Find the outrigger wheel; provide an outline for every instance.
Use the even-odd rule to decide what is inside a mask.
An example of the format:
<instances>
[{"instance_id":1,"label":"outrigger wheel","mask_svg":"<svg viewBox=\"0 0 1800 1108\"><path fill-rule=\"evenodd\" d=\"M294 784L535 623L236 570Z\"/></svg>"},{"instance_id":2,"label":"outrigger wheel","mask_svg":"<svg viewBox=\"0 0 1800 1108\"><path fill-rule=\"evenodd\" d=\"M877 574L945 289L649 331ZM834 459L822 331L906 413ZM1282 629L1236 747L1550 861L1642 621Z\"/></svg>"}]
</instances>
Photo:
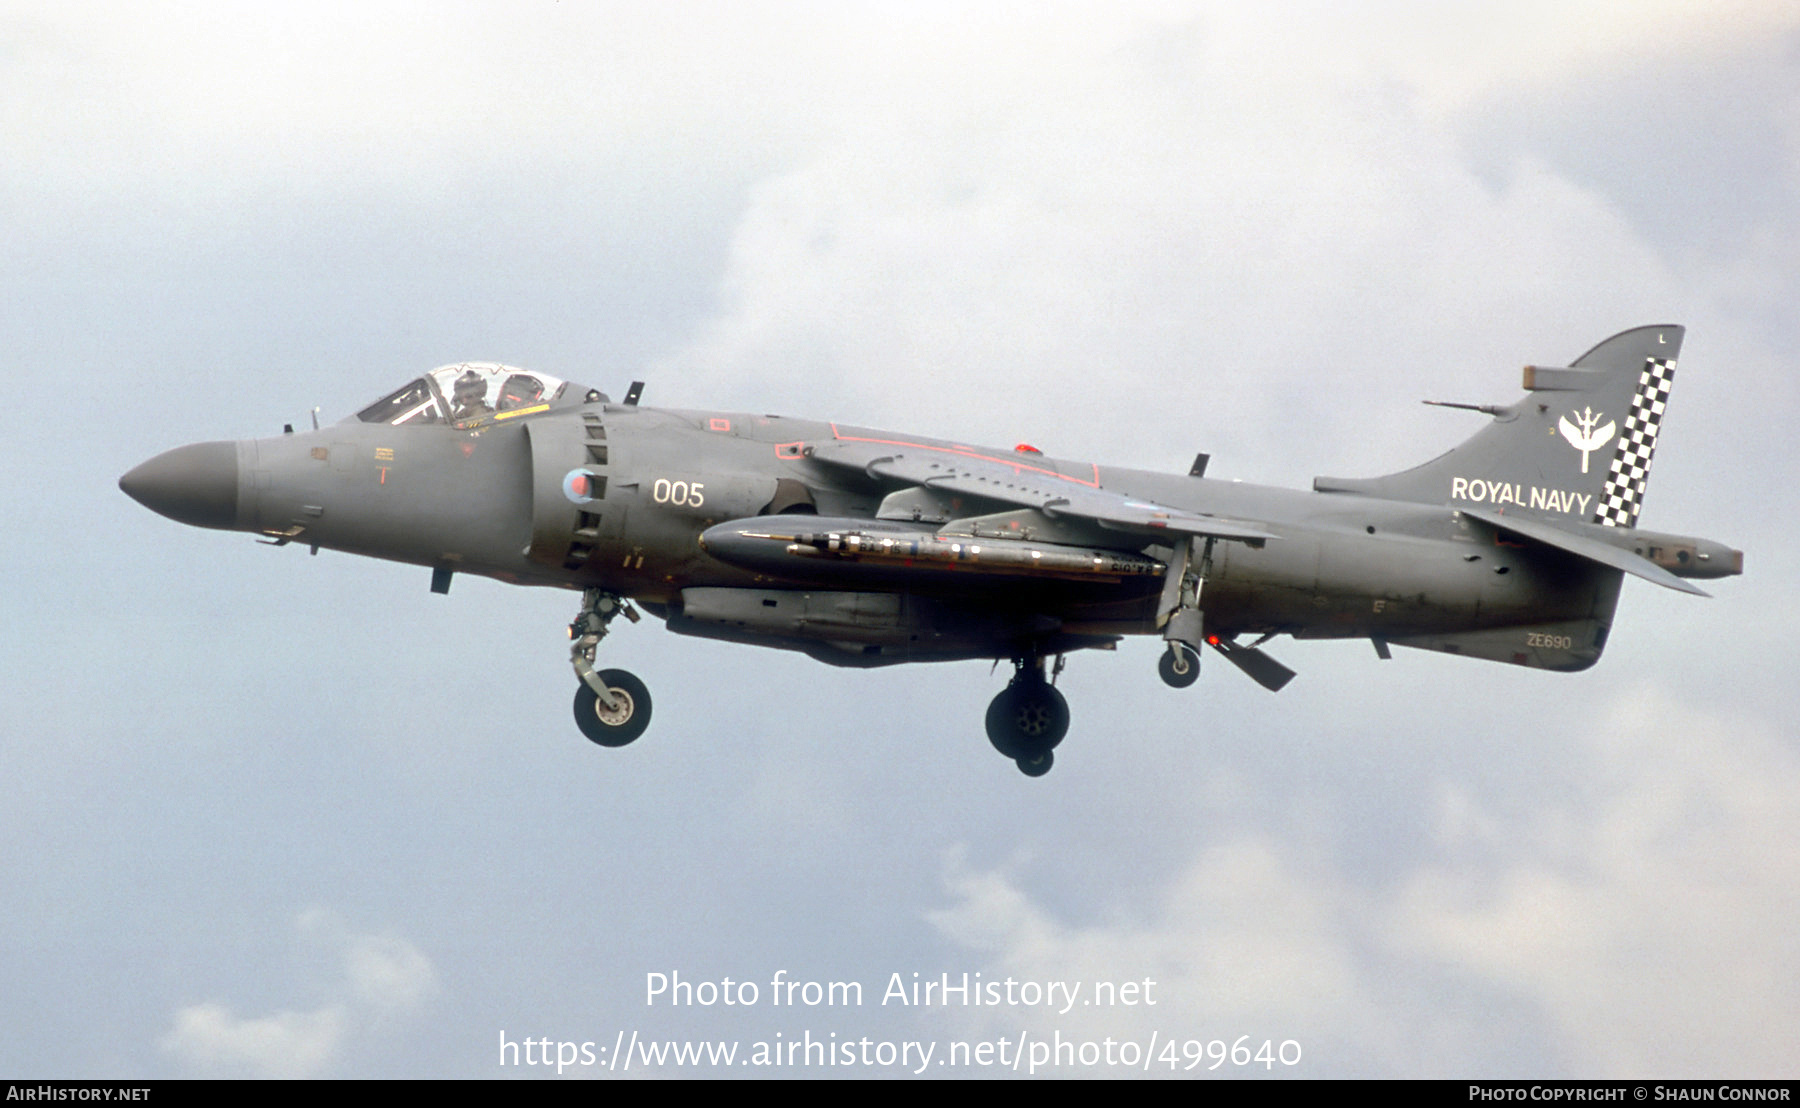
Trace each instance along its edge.
<instances>
[{"instance_id":1,"label":"outrigger wheel","mask_svg":"<svg viewBox=\"0 0 1800 1108\"><path fill-rule=\"evenodd\" d=\"M1037 665L1025 665L1004 690L993 699L986 714L986 728L990 741L998 752L1016 762L1022 773L1034 777L1047 773L1054 763L1052 751L1062 740L1069 728L1070 715L1066 700L1045 678Z\"/></svg>"},{"instance_id":2,"label":"outrigger wheel","mask_svg":"<svg viewBox=\"0 0 1800 1108\"><path fill-rule=\"evenodd\" d=\"M616 704L611 709L601 703L596 692L584 682L577 686L574 702L574 714L577 724L588 739L604 747L622 747L639 737L650 723L652 705L650 694L642 681L628 671L613 669L599 670L595 675L607 688Z\"/></svg>"},{"instance_id":3,"label":"outrigger wheel","mask_svg":"<svg viewBox=\"0 0 1800 1108\"><path fill-rule=\"evenodd\" d=\"M1165 684L1175 688L1185 688L1191 686L1198 679L1200 667L1200 656L1194 648L1184 643L1170 641L1158 664L1158 672Z\"/></svg>"}]
</instances>

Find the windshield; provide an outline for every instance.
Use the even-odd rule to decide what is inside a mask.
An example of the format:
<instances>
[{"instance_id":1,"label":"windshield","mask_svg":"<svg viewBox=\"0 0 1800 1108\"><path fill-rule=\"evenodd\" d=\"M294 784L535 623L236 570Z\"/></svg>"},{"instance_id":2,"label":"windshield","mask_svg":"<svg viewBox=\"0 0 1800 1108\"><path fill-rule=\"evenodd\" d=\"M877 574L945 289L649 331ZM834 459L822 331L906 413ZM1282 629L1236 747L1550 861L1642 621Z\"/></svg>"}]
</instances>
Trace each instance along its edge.
<instances>
[{"instance_id":1,"label":"windshield","mask_svg":"<svg viewBox=\"0 0 1800 1108\"><path fill-rule=\"evenodd\" d=\"M413 381L357 414L363 422L381 422L393 424L438 422L442 417L435 398L424 378Z\"/></svg>"},{"instance_id":2,"label":"windshield","mask_svg":"<svg viewBox=\"0 0 1800 1108\"><path fill-rule=\"evenodd\" d=\"M360 421L393 425L444 423L462 427L543 411L560 398L569 385L560 379L495 363L462 363L438 368L424 377L416 379L358 413Z\"/></svg>"}]
</instances>

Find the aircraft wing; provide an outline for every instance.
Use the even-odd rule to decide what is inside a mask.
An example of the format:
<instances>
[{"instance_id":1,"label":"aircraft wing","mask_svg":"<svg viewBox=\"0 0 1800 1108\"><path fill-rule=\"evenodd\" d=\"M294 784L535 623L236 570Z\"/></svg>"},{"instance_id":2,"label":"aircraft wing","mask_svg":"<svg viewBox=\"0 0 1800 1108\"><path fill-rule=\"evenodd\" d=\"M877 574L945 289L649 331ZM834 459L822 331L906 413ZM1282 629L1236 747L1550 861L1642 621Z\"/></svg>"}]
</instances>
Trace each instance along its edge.
<instances>
[{"instance_id":1,"label":"aircraft wing","mask_svg":"<svg viewBox=\"0 0 1800 1108\"><path fill-rule=\"evenodd\" d=\"M808 455L817 462L860 471L874 479L1037 509L1052 518L1065 517L1092 521L1110 529L1148 534L1178 534L1241 541L1255 545L1280 537L1254 521L1237 520L1178 508L1100 488L1097 467L1059 464L1035 454L1000 455L972 447L860 437L833 427L838 436L829 442L808 443Z\"/></svg>"}]
</instances>

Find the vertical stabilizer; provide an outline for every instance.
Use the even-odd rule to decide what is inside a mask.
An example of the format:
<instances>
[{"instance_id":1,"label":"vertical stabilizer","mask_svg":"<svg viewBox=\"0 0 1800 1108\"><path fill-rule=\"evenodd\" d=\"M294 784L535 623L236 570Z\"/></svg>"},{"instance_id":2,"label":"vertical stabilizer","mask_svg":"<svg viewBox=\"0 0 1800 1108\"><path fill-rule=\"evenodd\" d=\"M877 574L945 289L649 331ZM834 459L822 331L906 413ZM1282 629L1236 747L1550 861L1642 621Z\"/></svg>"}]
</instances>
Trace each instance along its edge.
<instances>
[{"instance_id":1,"label":"vertical stabilizer","mask_svg":"<svg viewBox=\"0 0 1800 1108\"><path fill-rule=\"evenodd\" d=\"M1492 409L1493 421L1460 446L1419 467L1385 477L1369 479L1318 478L1313 487L1321 492L1347 492L1428 503L1445 503L1554 520L1634 527L1637 520L1684 333L1679 325L1640 327L1608 338L1565 368L1525 367L1523 385L1529 394L1509 407Z\"/></svg>"}]
</instances>

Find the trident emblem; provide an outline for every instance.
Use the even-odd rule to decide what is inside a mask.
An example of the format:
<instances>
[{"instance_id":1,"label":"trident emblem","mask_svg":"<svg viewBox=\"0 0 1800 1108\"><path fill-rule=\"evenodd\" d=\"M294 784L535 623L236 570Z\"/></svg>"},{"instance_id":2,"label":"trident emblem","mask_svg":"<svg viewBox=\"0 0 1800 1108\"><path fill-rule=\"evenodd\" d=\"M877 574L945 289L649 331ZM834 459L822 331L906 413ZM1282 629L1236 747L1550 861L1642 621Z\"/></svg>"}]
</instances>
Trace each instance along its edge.
<instances>
[{"instance_id":1,"label":"trident emblem","mask_svg":"<svg viewBox=\"0 0 1800 1108\"><path fill-rule=\"evenodd\" d=\"M1580 413L1571 412L1577 422L1573 423L1567 415L1559 419L1559 430L1564 439L1582 454L1582 474L1589 472L1589 454L1609 442L1616 432L1616 423L1610 420L1600 427L1595 426L1605 413L1594 414L1589 406Z\"/></svg>"}]
</instances>

